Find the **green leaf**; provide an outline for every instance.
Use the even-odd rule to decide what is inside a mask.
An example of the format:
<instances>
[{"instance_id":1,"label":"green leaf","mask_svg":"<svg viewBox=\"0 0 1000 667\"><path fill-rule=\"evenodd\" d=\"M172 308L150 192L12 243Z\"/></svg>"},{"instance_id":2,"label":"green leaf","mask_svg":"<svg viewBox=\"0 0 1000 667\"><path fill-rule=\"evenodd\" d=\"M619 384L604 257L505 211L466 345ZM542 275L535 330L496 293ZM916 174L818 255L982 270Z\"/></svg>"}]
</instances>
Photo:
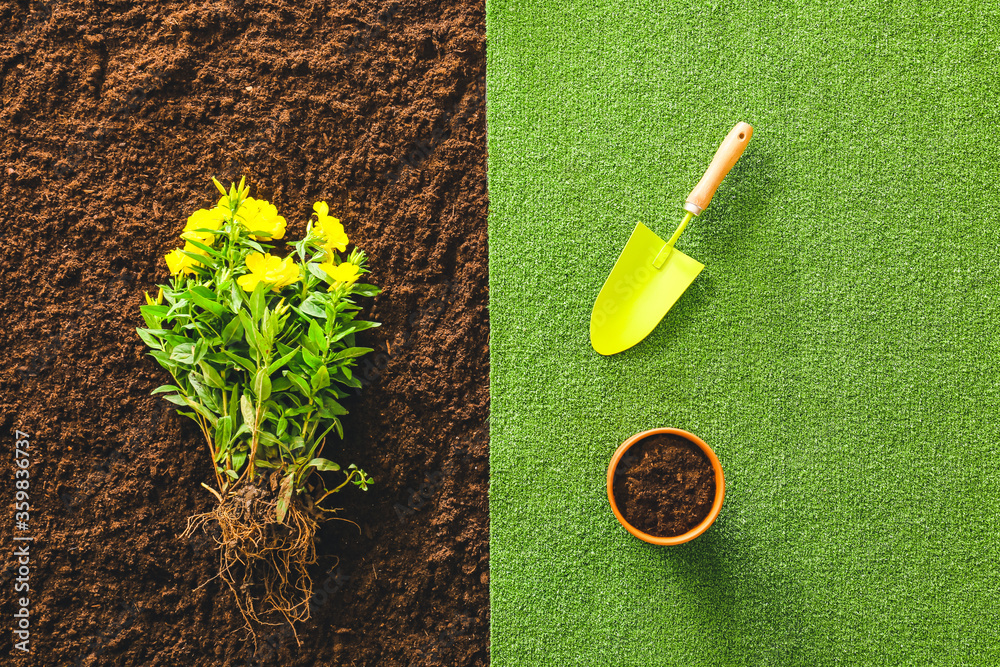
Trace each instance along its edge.
<instances>
[{"instance_id":1,"label":"green leaf","mask_svg":"<svg viewBox=\"0 0 1000 667\"><path fill-rule=\"evenodd\" d=\"M331 284L331 277L323 269L319 268L319 264L312 262L306 263L306 265L310 273L325 284Z\"/></svg>"},{"instance_id":2,"label":"green leaf","mask_svg":"<svg viewBox=\"0 0 1000 667\"><path fill-rule=\"evenodd\" d=\"M258 468L275 469L279 468L279 466L266 460L260 459L255 459L255 466Z\"/></svg>"},{"instance_id":3,"label":"green leaf","mask_svg":"<svg viewBox=\"0 0 1000 667\"><path fill-rule=\"evenodd\" d=\"M331 344L339 341L345 337L356 332L356 326L352 326L338 332L331 337L330 342Z\"/></svg>"},{"instance_id":4,"label":"green leaf","mask_svg":"<svg viewBox=\"0 0 1000 667\"><path fill-rule=\"evenodd\" d=\"M250 433L250 427L245 423L241 423L239 428L231 435L231 440L237 440L241 436L245 434Z\"/></svg>"},{"instance_id":5,"label":"green leaf","mask_svg":"<svg viewBox=\"0 0 1000 667\"><path fill-rule=\"evenodd\" d=\"M205 357L205 355L208 351L208 342L205 338L201 338L195 343L193 358L193 363L195 364Z\"/></svg>"},{"instance_id":6,"label":"green leaf","mask_svg":"<svg viewBox=\"0 0 1000 667\"><path fill-rule=\"evenodd\" d=\"M154 329L160 327L163 319L169 311L169 306L165 305L145 305L140 307L140 311L144 320L149 328Z\"/></svg>"},{"instance_id":7,"label":"green leaf","mask_svg":"<svg viewBox=\"0 0 1000 667\"><path fill-rule=\"evenodd\" d=\"M251 431L256 430L256 412L248 395L249 394L241 394L240 403L241 413L245 423Z\"/></svg>"},{"instance_id":8,"label":"green leaf","mask_svg":"<svg viewBox=\"0 0 1000 667\"><path fill-rule=\"evenodd\" d=\"M241 309L237 314L245 333L246 332L255 330L252 317L245 309Z\"/></svg>"},{"instance_id":9,"label":"green leaf","mask_svg":"<svg viewBox=\"0 0 1000 667\"><path fill-rule=\"evenodd\" d=\"M170 307L164 318L176 317L178 319L184 319L189 317L186 313L182 312L188 308L189 300L181 298L174 302Z\"/></svg>"},{"instance_id":10,"label":"green leaf","mask_svg":"<svg viewBox=\"0 0 1000 667\"><path fill-rule=\"evenodd\" d=\"M173 391L180 392L181 390L180 388L173 385L167 384L158 387L151 391L150 395L154 395L165 392L169 391Z\"/></svg>"},{"instance_id":11,"label":"green leaf","mask_svg":"<svg viewBox=\"0 0 1000 667\"><path fill-rule=\"evenodd\" d=\"M355 320L353 323L354 332L358 332L381 326L381 323L377 322L366 321L360 320Z\"/></svg>"},{"instance_id":12,"label":"green leaf","mask_svg":"<svg viewBox=\"0 0 1000 667\"><path fill-rule=\"evenodd\" d=\"M152 335L165 340L177 337L172 329L155 328L157 329L146 329L146 331ZM181 342L185 342L186 339L175 341L174 345L175 344Z\"/></svg>"},{"instance_id":13,"label":"green leaf","mask_svg":"<svg viewBox=\"0 0 1000 667\"><path fill-rule=\"evenodd\" d=\"M214 300L207 298L193 288L189 293L193 301L199 306L205 310L210 312L214 315L221 316L226 312L226 308Z\"/></svg>"},{"instance_id":14,"label":"green leaf","mask_svg":"<svg viewBox=\"0 0 1000 667\"><path fill-rule=\"evenodd\" d=\"M274 341L277 324L272 312L265 308L261 323L261 332L265 348L269 350L272 346Z\"/></svg>"},{"instance_id":15,"label":"green leaf","mask_svg":"<svg viewBox=\"0 0 1000 667\"><path fill-rule=\"evenodd\" d=\"M232 469L238 471L242 468L248 457L248 452L244 450L232 453Z\"/></svg>"},{"instance_id":16,"label":"green leaf","mask_svg":"<svg viewBox=\"0 0 1000 667\"><path fill-rule=\"evenodd\" d=\"M245 301L244 290L239 286L238 281L233 280L230 286L230 291L231 303L233 312L240 312L242 305Z\"/></svg>"},{"instance_id":17,"label":"green leaf","mask_svg":"<svg viewBox=\"0 0 1000 667\"><path fill-rule=\"evenodd\" d=\"M224 328L221 336L223 345L228 345L232 340L236 339L241 331L241 323L238 317L234 317Z\"/></svg>"},{"instance_id":18,"label":"green leaf","mask_svg":"<svg viewBox=\"0 0 1000 667\"><path fill-rule=\"evenodd\" d=\"M317 292L313 292L303 301L299 307L300 311L308 315L326 320L327 314L325 308L325 297Z\"/></svg>"},{"instance_id":19,"label":"green leaf","mask_svg":"<svg viewBox=\"0 0 1000 667\"><path fill-rule=\"evenodd\" d=\"M307 333L302 333L296 339L301 349L307 350L315 356L319 354L319 349L308 336Z\"/></svg>"},{"instance_id":20,"label":"green leaf","mask_svg":"<svg viewBox=\"0 0 1000 667\"><path fill-rule=\"evenodd\" d=\"M335 417L332 420L331 424L320 436L317 440L321 440L334 428L336 428L338 432L340 438L343 439L343 429L340 420Z\"/></svg>"},{"instance_id":21,"label":"green leaf","mask_svg":"<svg viewBox=\"0 0 1000 667\"><path fill-rule=\"evenodd\" d=\"M165 368L172 372L177 368L177 363L171 360L169 354L161 350L155 350L147 354L155 359Z\"/></svg>"},{"instance_id":22,"label":"green leaf","mask_svg":"<svg viewBox=\"0 0 1000 667\"><path fill-rule=\"evenodd\" d=\"M342 360L361 356L373 351L373 348L357 347L349 347L339 352L331 359L331 363Z\"/></svg>"},{"instance_id":23,"label":"green leaf","mask_svg":"<svg viewBox=\"0 0 1000 667\"><path fill-rule=\"evenodd\" d=\"M258 282L253 291L250 298L250 310L254 323L260 322L265 309L265 291L270 289L270 285L264 282Z\"/></svg>"},{"instance_id":24,"label":"green leaf","mask_svg":"<svg viewBox=\"0 0 1000 667\"><path fill-rule=\"evenodd\" d=\"M207 419L213 427L217 424L218 417L207 408L204 406L186 397L183 397L185 403L199 414Z\"/></svg>"},{"instance_id":25,"label":"green leaf","mask_svg":"<svg viewBox=\"0 0 1000 667\"><path fill-rule=\"evenodd\" d=\"M244 337L247 344L260 355L263 350L260 336L255 327L251 318L245 310L241 310L238 315L242 324L244 331Z\"/></svg>"},{"instance_id":26,"label":"green leaf","mask_svg":"<svg viewBox=\"0 0 1000 667\"><path fill-rule=\"evenodd\" d=\"M239 395L239 383L234 383L225 407L226 408L225 412L233 416L235 425L239 419L238 397Z\"/></svg>"},{"instance_id":27,"label":"green leaf","mask_svg":"<svg viewBox=\"0 0 1000 667\"><path fill-rule=\"evenodd\" d=\"M279 418L276 430L276 435L280 438L284 434L287 429L288 422L286 418L283 416Z\"/></svg>"},{"instance_id":28,"label":"green leaf","mask_svg":"<svg viewBox=\"0 0 1000 667\"><path fill-rule=\"evenodd\" d=\"M267 431L260 431L258 435L260 440L261 444L281 447L285 444Z\"/></svg>"},{"instance_id":29,"label":"green leaf","mask_svg":"<svg viewBox=\"0 0 1000 667\"><path fill-rule=\"evenodd\" d=\"M294 454L296 454L305 450L305 444L304 439L300 436L296 436L289 441L288 446L288 450Z\"/></svg>"},{"instance_id":30,"label":"green leaf","mask_svg":"<svg viewBox=\"0 0 1000 667\"><path fill-rule=\"evenodd\" d=\"M237 363L246 370L251 373L255 373L256 367L252 361L244 357L238 355L228 350L224 350L225 355Z\"/></svg>"},{"instance_id":31,"label":"green leaf","mask_svg":"<svg viewBox=\"0 0 1000 667\"><path fill-rule=\"evenodd\" d=\"M323 458L315 458L308 462L308 466L314 466L317 470L328 471L338 471L342 468L336 463Z\"/></svg>"},{"instance_id":32,"label":"green leaf","mask_svg":"<svg viewBox=\"0 0 1000 667\"><path fill-rule=\"evenodd\" d=\"M253 390L259 402L263 402L267 400L271 393L271 382L266 368L262 368L257 371L254 382Z\"/></svg>"},{"instance_id":33,"label":"green leaf","mask_svg":"<svg viewBox=\"0 0 1000 667\"><path fill-rule=\"evenodd\" d=\"M197 294L209 300L216 301L218 300L218 294L204 285L194 285L183 296L187 297L193 294Z\"/></svg>"},{"instance_id":34,"label":"green leaf","mask_svg":"<svg viewBox=\"0 0 1000 667\"><path fill-rule=\"evenodd\" d=\"M314 393L330 385L330 379L329 372L326 366L320 366L316 373L312 376L311 385Z\"/></svg>"},{"instance_id":35,"label":"green leaf","mask_svg":"<svg viewBox=\"0 0 1000 667\"><path fill-rule=\"evenodd\" d=\"M326 352L328 345L325 333L315 320L309 319L308 337L320 352Z\"/></svg>"},{"instance_id":36,"label":"green leaf","mask_svg":"<svg viewBox=\"0 0 1000 667\"><path fill-rule=\"evenodd\" d=\"M225 383L222 377L215 368L204 360L200 360L198 364L208 385L218 389L226 389Z\"/></svg>"},{"instance_id":37,"label":"green leaf","mask_svg":"<svg viewBox=\"0 0 1000 667\"><path fill-rule=\"evenodd\" d=\"M292 387L292 383L285 377L282 377L272 380L272 394L278 394L287 390Z\"/></svg>"},{"instance_id":38,"label":"green leaf","mask_svg":"<svg viewBox=\"0 0 1000 667\"><path fill-rule=\"evenodd\" d=\"M361 283L356 283L352 288L351 292L360 296L367 297L372 297L376 296L381 292L380 288L373 285Z\"/></svg>"},{"instance_id":39,"label":"green leaf","mask_svg":"<svg viewBox=\"0 0 1000 667\"><path fill-rule=\"evenodd\" d=\"M215 446L218 452L223 452L227 450L231 438L232 420L231 416L219 417L216 424L215 441Z\"/></svg>"},{"instance_id":40,"label":"green leaf","mask_svg":"<svg viewBox=\"0 0 1000 667\"><path fill-rule=\"evenodd\" d=\"M195 363L194 358L194 352L195 344L191 343L182 343L174 348L170 355L170 359L180 363L192 365Z\"/></svg>"},{"instance_id":41,"label":"green leaf","mask_svg":"<svg viewBox=\"0 0 1000 667\"><path fill-rule=\"evenodd\" d=\"M287 370L284 374L300 391L305 396L312 396L313 393L310 389L308 384L305 379L295 373Z\"/></svg>"},{"instance_id":42,"label":"green leaf","mask_svg":"<svg viewBox=\"0 0 1000 667\"><path fill-rule=\"evenodd\" d=\"M188 238L184 238L185 241L202 250L203 250L216 257L225 258L225 257L221 251L194 239ZM186 231L203 232L208 232L219 233L218 229L213 230L208 228L201 229L196 229L188 230Z\"/></svg>"},{"instance_id":43,"label":"green leaf","mask_svg":"<svg viewBox=\"0 0 1000 667\"><path fill-rule=\"evenodd\" d=\"M182 406L186 406L187 402L182 394L173 394L163 397L168 401L176 405Z\"/></svg>"},{"instance_id":44,"label":"green leaf","mask_svg":"<svg viewBox=\"0 0 1000 667\"><path fill-rule=\"evenodd\" d=\"M291 473L282 480L279 491L279 495L276 510L276 518L279 523L283 523L288 508L291 500L294 473Z\"/></svg>"},{"instance_id":45,"label":"green leaf","mask_svg":"<svg viewBox=\"0 0 1000 667\"><path fill-rule=\"evenodd\" d=\"M221 412L218 404L214 397L206 386L205 379L200 373L191 372L188 376L188 380L198 397L206 408L216 413Z\"/></svg>"},{"instance_id":46,"label":"green leaf","mask_svg":"<svg viewBox=\"0 0 1000 667\"><path fill-rule=\"evenodd\" d=\"M304 360L311 368L316 369L322 365L322 359L305 348L302 348L302 355Z\"/></svg>"},{"instance_id":47,"label":"green leaf","mask_svg":"<svg viewBox=\"0 0 1000 667\"><path fill-rule=\"evenodd\" d=\"M149 347L155 350L161 350L163 346L161 341L159 340L145 329L137 328L136 331L142 341Z\"/></svg>"},{"instance_id":48,"label":"green leaf","mask_svg":"<svg viewBox=\"0 0 1000 667\"><path fill-rule=\"evenodd\" d=\"M319 448L323 441L324 437L329 430L329 428L318 438L314 439L312 445L304 456L302 461L314 459L316 451Z\"/></svg>"},{"instance_id":49,"label":"green leaf","mask_svg":"<svg viewBox=\"0 0 1000 667\"><path fill-rule=\"evenodd\" d=\"M270 364L268 368L268 373L270 374L275 372L289 362L295 355L298 351L298 349L293 349L292 351Z\"/></svg>"},{"instance_id":50,"label":"green leaf","mask_svg":"<svg viewBox=\"0 0 1000 667\"><path fill-rule=\"evenodd\" d=\"M217 266L217 260L208 256L184 250L180 250L180 252L188 257L209 267L214 268ZM196 265L191 268L196 270L200 267Z\"/></svg>"},{"instance_id":51,"label":"green leaf","mask_svg":"<svg viewBox=\"0 0 1000 667\"><path fill-rule=\"evenodd\" d=\"M339 403L335 400L328 397L324 399L324 408L325 416L340 416L348 414L348 411Z\"/></svg>"},{"instance_id":52,"label":"green leaf","mask_svg":"<svg viewBox=\"0 0 1000 667\"><path fill-rule=\"evenodd\" d=\"M312 404L309 404L286 410L284 414L288 417L293 417L298 415L316 411L317 406ZM306 391L306 395L311 395L311 392Z\"/></svg>"},{"instance_id":53,"label":"green leaf","mask_svg":"<svg viewBox=\"0 0 1000 667\"><path fill-rule=\"evenodd\" d=\"M238 475L234 470L230 469L226 469L226 471L225 471L228 476L234 480L238 479Z\"/></svg>"}]
</instances>

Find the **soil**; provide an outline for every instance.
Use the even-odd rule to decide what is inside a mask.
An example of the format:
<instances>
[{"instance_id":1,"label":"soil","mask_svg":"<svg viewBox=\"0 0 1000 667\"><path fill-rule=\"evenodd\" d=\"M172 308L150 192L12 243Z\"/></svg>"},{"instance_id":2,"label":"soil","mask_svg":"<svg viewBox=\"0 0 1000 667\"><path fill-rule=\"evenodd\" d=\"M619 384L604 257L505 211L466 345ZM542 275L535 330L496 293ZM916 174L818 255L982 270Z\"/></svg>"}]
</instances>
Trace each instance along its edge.
<instances>
[{"instance_id":1,"label":"soil","mask_svg":"<svg viewBox=\"0 0 1000 667\"><path fill-rule=\"evenodd\" d=\"M11 546L3 550L4 625L0 655L17 665L486 665L488 661L488 359L484 4L480 2L234 0L105 5L81 0L22 0L0 4L0 317L0 419L11 451L16 429L29 434L30 510L26 527L0 521L3 544L30 545L29 592L13 594L19 566ZM301 646L281 627L248 642L234 597L217 577L218 565L208 537L179 540L189 516L212 509L216 499L200 485L214 479L197 426L149 391L167 380L135 334L144 293L167 279L163 256L172 248L188 214L218 198L209 177L228 182L246 174L253 195L274 202L288 221L288 239L301 238L314 201L324 200L371 262L371 282L384 288L363 314L384 323L361 342L377 350L359 370L365 389L346 402L345 439L339 451L329 442L324 456L365 469L377 482L366 493L352 486L335 498L342 518L322 528L311 620L300 628ZM14 598L30 598L30 657L12 647ZM0 466L0 485L14 496L13 455Z\"/></svg>"},{"instance_id":2,"label":"soil","mask_svg":"<svg viewBox=\"0 0 1000 667\"><path fill-rule=\"evenodd\" d=\"M708 458L700 448L683 438L674 435L658 434L643 439L631 447L619 461L613 482L613 493L619 510L631 526L655 537L674 537L687 532L699 524L709 513L715 498L716 486L714 470Z\"/></svg>"}]
</instances>

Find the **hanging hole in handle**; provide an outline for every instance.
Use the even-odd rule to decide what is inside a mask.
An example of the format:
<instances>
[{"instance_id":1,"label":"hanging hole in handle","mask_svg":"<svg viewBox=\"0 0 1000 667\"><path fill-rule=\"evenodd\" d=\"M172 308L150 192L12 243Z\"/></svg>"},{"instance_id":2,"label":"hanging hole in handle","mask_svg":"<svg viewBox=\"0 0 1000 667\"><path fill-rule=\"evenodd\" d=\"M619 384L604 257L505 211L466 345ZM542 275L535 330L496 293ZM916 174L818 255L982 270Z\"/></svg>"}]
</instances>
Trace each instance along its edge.
<instances>
[{"instance_id":1,"label":"hanging hole in handle","mask_svg":"<svg viewBox=\"0 0 1000 667\"><path fill-rule=\"evenodd\" d=\"M745 136L745 133L740 133L738 136L738 138L742 140Z\"/></svg>"}]
</instances>

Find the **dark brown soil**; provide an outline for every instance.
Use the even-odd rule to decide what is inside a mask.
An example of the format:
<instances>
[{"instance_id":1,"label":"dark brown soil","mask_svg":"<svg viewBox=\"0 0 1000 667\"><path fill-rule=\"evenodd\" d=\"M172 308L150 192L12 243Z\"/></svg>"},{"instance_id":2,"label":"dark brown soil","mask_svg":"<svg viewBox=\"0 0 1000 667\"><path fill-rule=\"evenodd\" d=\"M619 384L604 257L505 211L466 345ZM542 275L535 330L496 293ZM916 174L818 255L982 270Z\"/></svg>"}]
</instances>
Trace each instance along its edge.
<instances>
[{"instance_id":1,"label":"dark brown soil","mask_svg":"<svg viewBox=\"0 0 1000 667\"><path fill-rule=\"evenodd\" d=\"M25 531L2 519L4 624L0 631L0 663L41 665L369 665L484 665L488 663L488 360L484 7L476 2L231 0L107 5L81 0L21 0L0 4L0 313L0 414L10 453L15 429L30 433L30 520ZM135 334L142 294L167 278L163 255L172 248L188 214L218 198L208 177L228 181L247 174L254 195L273 201L289 222L289 238L300 239L313 202L324 199L371 261L372 282L384 288L365 313L384 323L366 341L378 351L361 371L367 386L348 405L346 440L339 454L328 443L325 456L363 467L377 482L367 493L353 488L335 499L344 519L322 528L312 620L301 629L302 647L281 627L264 634L255 655L232 596L215 574L218 568L207 538L179 541L188 516L211 509L215 500L200 484L214 481L197 427L148 392L166 380ZM30 537L30 657L13 649L14 534ZM9 453L0 469L0 486L11 500L15 477Z\"/></svg>"},{"instance_id":2,"label":"dark brown soil","mask_svg":"<svg viewBox=\"0 0 1000 667\"><path fill-rule=\"evenodd\" d=\"M628 450L616 467L613 488L614 497L620 511L630 525L650 535L658 537L674 537L689 531L700 523L708 514L714 501L716 489L714 470L708 458L701 449L685 439L674 435L658 434L643 439Z\"/></svg>"}]
</instances>

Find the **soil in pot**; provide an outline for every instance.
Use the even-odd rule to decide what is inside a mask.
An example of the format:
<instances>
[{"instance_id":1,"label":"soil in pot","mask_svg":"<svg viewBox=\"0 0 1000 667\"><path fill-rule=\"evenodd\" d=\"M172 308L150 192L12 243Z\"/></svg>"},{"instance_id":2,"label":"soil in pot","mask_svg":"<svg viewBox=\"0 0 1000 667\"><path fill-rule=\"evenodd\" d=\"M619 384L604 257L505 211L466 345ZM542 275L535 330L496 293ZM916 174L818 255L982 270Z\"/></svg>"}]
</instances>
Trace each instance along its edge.
<instances>
[{"instance_id":1,"label":"soil in pot","mask_svg":"<svg viewBox=\"0 0 1000 667\"><path fill-rule=\"evenodd\" d=\"M686 439L671 434L657 434L643 439L634 445L623 455L616 468L613 483L613 493L620 512L630 525L650 535L658 537L672 537L684 534L698 525L710 512L716 493L715 473L710 460L700 448Z\"/></svg>"}]
</instances>

